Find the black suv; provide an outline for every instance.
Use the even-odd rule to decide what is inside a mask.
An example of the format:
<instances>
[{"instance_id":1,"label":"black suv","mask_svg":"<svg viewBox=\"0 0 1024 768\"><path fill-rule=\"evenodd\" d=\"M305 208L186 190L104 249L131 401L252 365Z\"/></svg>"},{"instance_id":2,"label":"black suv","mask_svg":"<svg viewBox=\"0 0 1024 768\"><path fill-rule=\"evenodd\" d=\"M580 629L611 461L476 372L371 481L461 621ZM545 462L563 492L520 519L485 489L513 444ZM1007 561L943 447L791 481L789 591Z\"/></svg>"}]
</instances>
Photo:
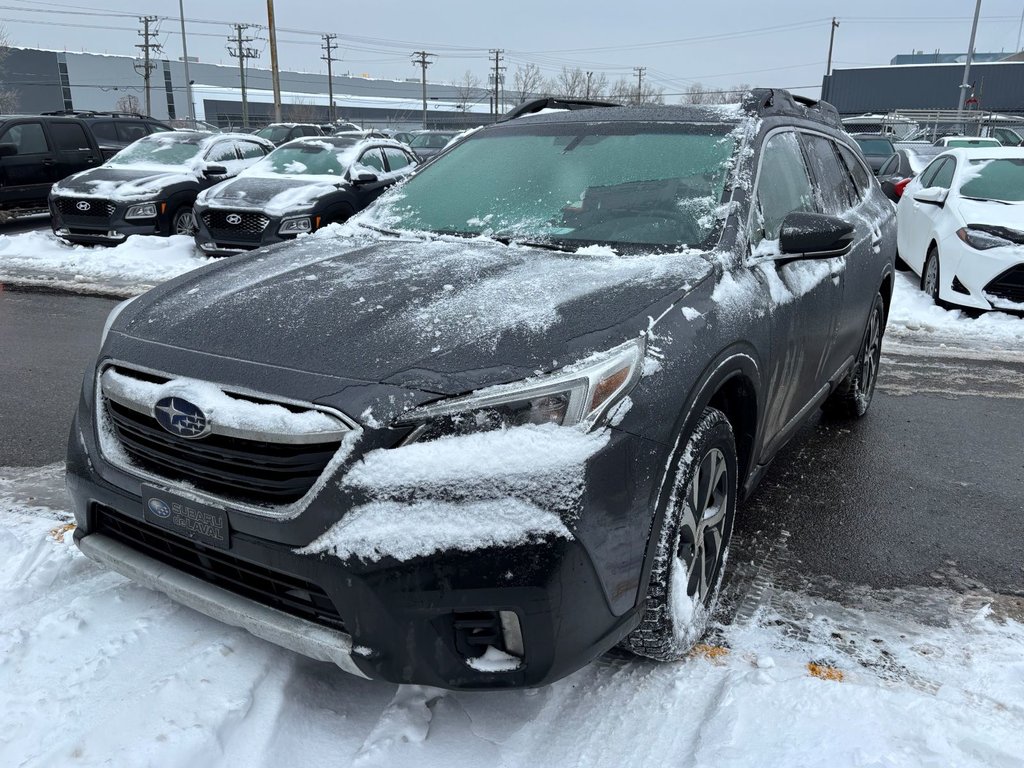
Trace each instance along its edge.
<instances>
[{"instance_id":1,"label":"black suv","mask_svg":"<svg viewBox=\"0 0 1024 768\"><path fill-rule=\"evenodd\" d=\"M735 108L689 106L596 108L516 118L470 134L345 225L190 272L114 309L95 366L87 375L69 443L67 480L78 525L74 539L87 556L208 614L364 677L453 688L536 686L561 678L618 644L653 659L678 659L700 637L716 598L737 506L779 451L820 406L842 419L864 416L871 402L894 277L895 215L831 105L798 100L785 91L758 89Z\"/></svg>"},{"instance_id":2,"label":"black suv","mask_svg":"<svg viewBox=\"0 0 1024 768\"><path fill-rule=\"evenodd\" d=\"M97 112L63 112L40 115L0 116L0 214L45 212L48 193L53 184L73 174L98 165L128 144L153 132L171 130L162 124L149 118Z\"/></svg>"}]
</instances>

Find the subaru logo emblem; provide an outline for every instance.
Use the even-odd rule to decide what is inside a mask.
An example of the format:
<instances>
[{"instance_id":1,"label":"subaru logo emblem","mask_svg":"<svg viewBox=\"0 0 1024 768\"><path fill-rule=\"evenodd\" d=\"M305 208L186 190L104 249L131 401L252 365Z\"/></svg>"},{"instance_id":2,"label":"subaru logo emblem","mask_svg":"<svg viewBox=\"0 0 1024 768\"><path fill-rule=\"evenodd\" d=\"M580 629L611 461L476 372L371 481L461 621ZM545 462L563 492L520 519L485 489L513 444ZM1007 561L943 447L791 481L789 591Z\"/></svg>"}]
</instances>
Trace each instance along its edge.
<instances>
[{"instance_id":1,"label":"subaru logo emblem","mask_svg":"<svg viewBox=\"0 0 1024 768\"><path fill-rule=\"evenodd\" d=\"M231 213L226 216L226 223L233 225L238 225L242 222L242 218L239 214L235 213Z\"/></svg>"},{"instance_id":2,"label":"subaru logo emblem","mask_svg":"<svg viewBox=\"0 0 1024 768\"><path fill-rule=\"evenodd\" d=\"M90 210L91 206L90 202L86 201L87 200L82 200L77 203L76 208L81 211L86 211Z\"/></svg>"},{"instance_id":3,"label":"subaru logo emblem","mask_svg":"<svg viewBox=\"0 0 1024 768\"><path fill-rule=\"evenodd\" d=\"M211 427L205 413L196 405L180 397L172 396L160 399L154 406L154 416L160 425L169 433L187 439L196 439L204 437L211 432Z\"/></svg>"},{"instance_id":4,"label":"subaru logo emblem","mask_svg":"<svg viewBox=\"0 0 1024 768\"><path fill-rule=\"evenodd\" d=\"M147 506L150 512L160 518L166 518L170 516L172 510L168 503L160 499L154 498L150 498L147 502Z\"/></svg>"}]
</instances>

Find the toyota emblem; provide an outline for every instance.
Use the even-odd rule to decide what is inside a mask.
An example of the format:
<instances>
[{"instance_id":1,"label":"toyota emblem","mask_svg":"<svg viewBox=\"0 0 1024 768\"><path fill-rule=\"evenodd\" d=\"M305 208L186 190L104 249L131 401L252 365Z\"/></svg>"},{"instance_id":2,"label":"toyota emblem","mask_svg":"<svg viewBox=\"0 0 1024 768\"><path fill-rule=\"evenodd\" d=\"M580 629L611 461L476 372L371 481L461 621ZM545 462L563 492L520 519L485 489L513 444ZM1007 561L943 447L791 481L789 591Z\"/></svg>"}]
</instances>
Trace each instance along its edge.
<instances>
[{"instance_id":1,"label":"toyota emblem","mask_svg":"<svg viewBox=\"0 0 1024 768\"><path fill-rule=\"evenodd\" d=\"M235 213L231 213L226 216L226 223L233 225L238 225L242 222L242 218L239 214Z\"/></svg>"},{"instance_id":2,"label":"toyota emblem","mask_svg":"<svg viewBox=\"0 0 1024 768\"><path fill-rule=\"evenodd\" d=\"M90 210L91 206L90 202L86 201L87 200L82 200L77 203L76 208L81 211L86 211Z\"/></svg>"}]
</instances>

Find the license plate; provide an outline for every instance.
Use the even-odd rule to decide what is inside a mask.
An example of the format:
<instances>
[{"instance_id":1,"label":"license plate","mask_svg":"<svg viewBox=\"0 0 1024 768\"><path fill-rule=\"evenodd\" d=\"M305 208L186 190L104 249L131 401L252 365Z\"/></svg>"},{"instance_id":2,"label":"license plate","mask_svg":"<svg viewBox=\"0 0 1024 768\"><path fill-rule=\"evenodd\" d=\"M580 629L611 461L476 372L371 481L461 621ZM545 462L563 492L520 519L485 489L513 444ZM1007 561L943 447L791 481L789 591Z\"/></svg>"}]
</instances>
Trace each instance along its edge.
<instances>
[{"instance_id":1,"label":"license plate","mask_svg":"<svg viewBox=\"0 0 1024 768\"><path fill-rule=\"evenodd\" d=\"M143 485L142 494L144 517L146 521L177 534L201 543L225 549L230 546L230 532L226 511L187 499L159 488Z\"/></svg>"}]
</instances>

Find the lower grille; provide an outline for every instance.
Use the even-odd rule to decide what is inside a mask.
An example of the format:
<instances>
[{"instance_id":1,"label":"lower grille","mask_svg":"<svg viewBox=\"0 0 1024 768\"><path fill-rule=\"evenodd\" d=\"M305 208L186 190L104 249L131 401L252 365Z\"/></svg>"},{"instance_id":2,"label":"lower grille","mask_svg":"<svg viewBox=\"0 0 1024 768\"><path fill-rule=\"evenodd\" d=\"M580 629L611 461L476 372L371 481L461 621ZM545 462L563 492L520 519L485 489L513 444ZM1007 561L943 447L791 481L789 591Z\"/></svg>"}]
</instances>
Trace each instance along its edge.
<instances>
[{"instance_id":1,"label":"lower grille","mask_svg":"<svg viewBox=\"0 0 1024 768\"><path fill-rule=\"evenodd\" d=\"M193 576L247 598L289 614L338 630L344 630L344 624L334 604L322 588L299 577L281 573L240 559L223 551L205 547L119 513L103 505L94 505L95 530L133 549Z\"/></svg>"},{"instance_id":2,"label":"lower grille","mask_svg":"<svg viewBox=\"0 0 1024 768\"><path fill-rule=\"evenodd\" d=\"M984 288L984 292L996 297L1017 303L1024 303L1024 265L1017 265L994 279Z\"/></svg>"},{"instance_id":3,"label":"lower grille","mask_svg":"<svg viewBox=\"0 0 1024 768\"><path fill-rule=\"evenodd\" d=\"M230 241L252 243L259 243L264 231L270 223L270 219L262 214L251 212L236 212L217 210L212 210L203 212L202 219L204 224L214 238Z\"/></svg>"},{"instance_id":4,"label":"lower grille","mask_svg":"<svg viewBox=\"0 0 1024 768\"><path fill-rule=\"evenodd\" d=\"M64 217L87 218L97 218L102 217L108 219L112 217L116 209L115 205L109 201L92 199L57 198L55 202L59 211Z\"/></svg>"}]
</instances>

